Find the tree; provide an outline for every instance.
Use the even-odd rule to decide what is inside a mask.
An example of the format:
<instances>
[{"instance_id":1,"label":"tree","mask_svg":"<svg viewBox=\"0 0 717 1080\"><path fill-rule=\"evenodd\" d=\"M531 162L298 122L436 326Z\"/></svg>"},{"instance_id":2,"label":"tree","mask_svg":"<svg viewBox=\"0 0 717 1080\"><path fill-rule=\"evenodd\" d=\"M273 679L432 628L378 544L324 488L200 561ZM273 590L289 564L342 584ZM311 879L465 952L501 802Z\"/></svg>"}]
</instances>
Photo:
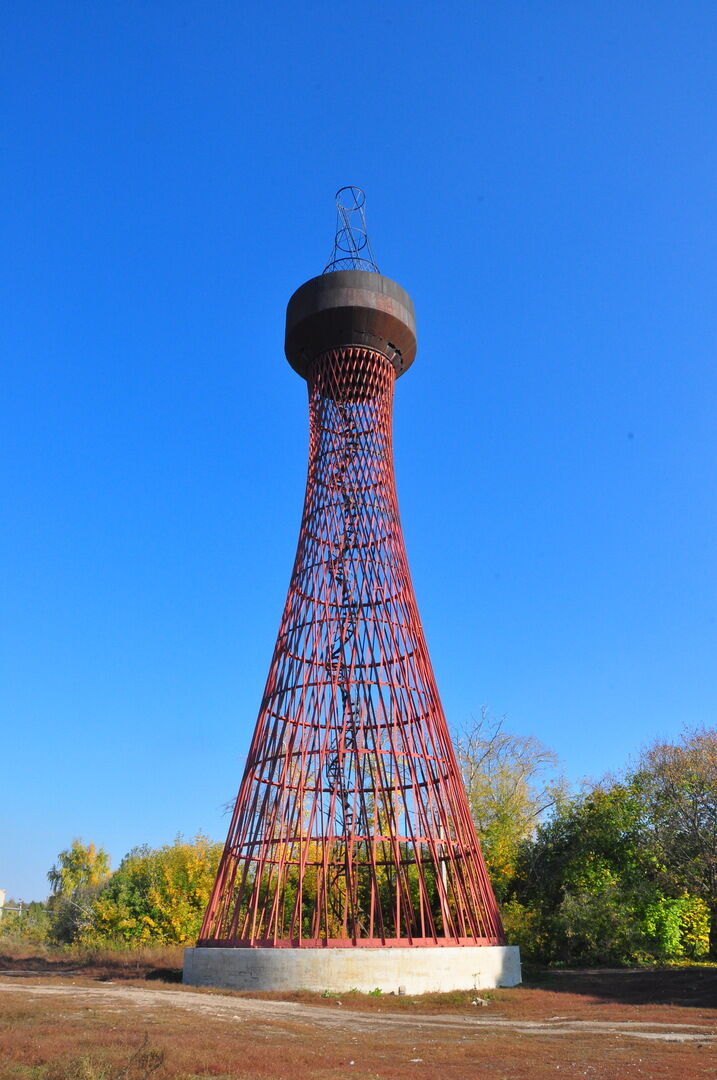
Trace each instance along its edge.
<instances>
[{"instance_id":1,"label":"tree","mask_svg":"<svg viewBox=\"0 0 717 1080\"><path fill-rule=\"evenodd\" d=\"M77 838L72 841L71 847L59 853L57 861L48 872L47 876L52 892L48 905L50 924L49 937L56 942L68 943L74 940L89 917L92 902L104 883L110 876L110 856L101 848L97 848L93 842L85 845Z\"/></svg>"},{"instance_id":2,"label":"tree","mask_svg":"<svg viewBox=\"0 0 717 1080\"><path fill-rule=\"evenodd\" d=\"M631 884L654 877L655 859L644 849L641 801L633 789L618 783L599 786L565 800L552 817L539 828L533 842L523 846L519 867L521 896L553 910L558 907L567 890L589 888L591 879L602 879L606 870L610 876Z\"/></svg>"},{"instance_id":3,"label":"tree","mask_svg":"<svg viewBox=\"0 0 717 1080\"><path fill-rule=\"evenodd\" d=\"M50 929L49 916L46 904L37 902L23 903L9 899L0 919L0 939L18 939L36 944L46 943Z\"/></svg>"},{"instance_id":4,"label":"tree","mask_svg":"<svg viewBox=\"0 0 717 1080\"><path fill-rule=\"evenodd\" d=\"M625 963L662 961L684 957L701 958L708 949L709 913L705 902L678 883L671 891L666 888L663 865L654 844L642 792L634 782L607 782L561 804L549 821L540 826L534 839L523 845L514 886L514 901L534 920L536 952L541 960L586 963ZM530 950L530 941L521 942Z\"/></svg>"},{"instance_id":5,"label":"tree","mask_svg":"<svg viewBox=\"0 0 717 1080\"><path fill-rule=\"evenodd\" d=\"M559 761L556 755L533 736L514 735L503 730L504 719L494 720L483 705L480 718L458 734L456 748L470 807L496 895L500 901L507 896L516 865L521 843L531 836L545 813L566 796L566 782L559 772Z\"/></svg>"},{"instance_id":6,"label":"tree","mask_svg":"<svg viewBox=\"0 0 717 1080\"><path fill-rule=\"evenodd\" d=\"M58 855L57 863L49 870L47 876L53 895L70 896L78 890L87 887L91 888L101 885L110 874L110 858L102 848L97 849L94 843L83 845L81 839L74 839L70 848L63 851Z\"/></svg>"},{"instance_id":7,"label":"tree","mask_svg":"<svg viewBox=\"0 0 717 1080\"><path fill-rule=\"evenodd\" d=\"M645 855L641 841L642 806L632 792L620 784L595 789L566 801L547 823L540 827L533 842L523 846L517 878L516 894L529 909L537 913L543 941L543 959L566 962L621 963L632 957L639 943L637 909L643 901L639 895L651 880L654 868ZM649 900L655 890L649 885Z\"/></svg>"},{"instance_id":8,"label":"tree","mask_svg":"<svg viewBox=\"0 0 717 1080\"><path fill-rule=\"evenodd\" d=\"M708 906L711 916L712 952L717 954L717 729L685 730L678 745L659 741L643 753L639 768L632 779L643 801L652 843L663 867L663 875L669 889L687 891L701 897Z\"/></svg>"},{"instance_id":9,"label":"tree","mask_svg":"<svg viewBox=\"0 0 717 1080\"><path fill-rule=\"evenodd\" d=\"M109 941L133 945L150 944L184 944L196 941L215 878L222 846L210 843L206 837L198 836L188 842L179 837L173 843L154 850L145 845L129 852L92 904L89 918L78 937L84 943L95 944Z\"/></svg>"}]
</instances>

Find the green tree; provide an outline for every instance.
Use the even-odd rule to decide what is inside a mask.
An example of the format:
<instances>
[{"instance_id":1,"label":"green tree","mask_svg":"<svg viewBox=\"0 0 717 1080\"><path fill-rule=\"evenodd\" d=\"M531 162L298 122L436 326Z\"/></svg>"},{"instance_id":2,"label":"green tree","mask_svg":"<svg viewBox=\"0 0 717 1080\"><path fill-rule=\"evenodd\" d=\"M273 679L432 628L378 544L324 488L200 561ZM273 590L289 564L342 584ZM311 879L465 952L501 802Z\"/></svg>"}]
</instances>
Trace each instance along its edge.
<instances>
[{"instance_id":1,"label":"green tree","mask_svg":"<svg viewBox=\"0 0 717 1080\"><path fill-rule=\"evenodd\" d=\"M632 780L643 801L652 844L662 864L666 887L673 892L686 891L700 897L708 906L711 916L713 953L717 954L717 729L685 730L678 744L657 742L643 754L640 765Z\"/></svg>"},{"instance_id":2,"label":"green tree","mask_svg":"<svg viewBox=\"0 0 717 1080\"><path fill-rule=\"evenodd\" d=\"M629 790L618 786L595 790L567 801L551 819L540 827L533 842L524 845L521 855L516 892L521 902L537 915L544 959L572 962L625 962L637 947L634 889L639 890L650 877L651 867L643 867L643 849L641 843L641 805Z\"/></svg>"},{"instance_id":3,"label":"green tree","mask_svg":"<svg viewBox=\"0 0 717 1080\"><path fill-rule=\"evenodd\" d=\"M635 782L613 783L595 788L563 804L523 848L515 884L515 898L532 917L537 929L535 953L544 960L574 963L621 963L670 960L682 957L698 958L706 953L707 906L697 897L689 894L681 881L670 895L665 891L664 866L654 844L643 793Z\"/></svg>"}]
</instances>

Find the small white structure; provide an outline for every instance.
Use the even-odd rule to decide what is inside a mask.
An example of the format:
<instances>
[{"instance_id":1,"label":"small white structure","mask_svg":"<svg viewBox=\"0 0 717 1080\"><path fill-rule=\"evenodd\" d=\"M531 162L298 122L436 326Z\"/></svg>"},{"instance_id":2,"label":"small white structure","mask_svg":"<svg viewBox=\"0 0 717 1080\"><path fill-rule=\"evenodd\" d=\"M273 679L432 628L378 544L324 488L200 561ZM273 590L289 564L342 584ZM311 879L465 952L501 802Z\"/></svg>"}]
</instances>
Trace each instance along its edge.
<instances>
[{"instance_id":1,"label":"small white structure","mask_svg":"<svg viewBox=\"0 0 717 1080\"><path fill-rule=\"evenodd\" d=\"M517 946L443 946L409 948L241 948L200 947L185 949L183 983L198 986L210 986L238 990L273 991L306 990L345 993L353 989L363 992L379 989L384 993L420 994L426 992L515 986L521 982L520 954Z\"/></svg>"}]
</instances>

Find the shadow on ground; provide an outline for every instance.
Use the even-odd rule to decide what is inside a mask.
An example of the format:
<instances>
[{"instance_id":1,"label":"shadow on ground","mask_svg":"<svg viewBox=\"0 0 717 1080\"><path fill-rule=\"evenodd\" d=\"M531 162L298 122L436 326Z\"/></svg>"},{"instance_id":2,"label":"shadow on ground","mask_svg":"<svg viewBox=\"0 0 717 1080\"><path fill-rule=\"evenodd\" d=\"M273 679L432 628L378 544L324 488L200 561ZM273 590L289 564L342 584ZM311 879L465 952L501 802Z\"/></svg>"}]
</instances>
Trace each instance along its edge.
<instances>
[{"instance_id":1,"label":"shadow on ground","mask_svg":"<svg viewBox=\"0 0 717 1080\"><path fill-rule=\"evenodd\" d=\"M608 999L616 1004L635 1005L661 1004L700 1008L717 1008L717 967L682 967L678 968L636 969L540 970L527 972L525 982L527 986L559 993L575 994L600 999Z\"/></svg>"}]
</instances>

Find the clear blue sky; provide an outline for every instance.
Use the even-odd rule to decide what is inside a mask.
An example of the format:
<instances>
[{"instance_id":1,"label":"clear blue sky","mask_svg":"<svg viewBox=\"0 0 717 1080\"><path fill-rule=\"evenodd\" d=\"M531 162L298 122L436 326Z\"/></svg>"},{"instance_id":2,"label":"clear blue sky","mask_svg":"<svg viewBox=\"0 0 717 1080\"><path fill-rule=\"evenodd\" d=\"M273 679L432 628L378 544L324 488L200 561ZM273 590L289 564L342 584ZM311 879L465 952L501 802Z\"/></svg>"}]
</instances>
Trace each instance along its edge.
<instances>
[{"instance_id":1,"label":"clear blue sky","mask_svg":"<svg viewBox=\"0 0 717 1080\"><path fill-rule=\"evenodd\" d=\"M0 887L28 900L46 895L45 871L75 835L107 847L115 865L130 847L203 831L223 840L270 659L298 535L307 453L306 387L282 357L284 310L292 290L322 269L332 248L334 190L350 183L365 187L371 239L380 268L411 291L419 322L419 359L396 389L397 474L407 546L423 620L449 720L459 726L487 704L515 732L535 735L559 753L573 782L620 768L651 739L715 720L717 637L716 509L717 6L711 1L361 3L75 2L21 2L3 8L1 219L0 705L2 770Z\"/></svg>"}]
</instances>

